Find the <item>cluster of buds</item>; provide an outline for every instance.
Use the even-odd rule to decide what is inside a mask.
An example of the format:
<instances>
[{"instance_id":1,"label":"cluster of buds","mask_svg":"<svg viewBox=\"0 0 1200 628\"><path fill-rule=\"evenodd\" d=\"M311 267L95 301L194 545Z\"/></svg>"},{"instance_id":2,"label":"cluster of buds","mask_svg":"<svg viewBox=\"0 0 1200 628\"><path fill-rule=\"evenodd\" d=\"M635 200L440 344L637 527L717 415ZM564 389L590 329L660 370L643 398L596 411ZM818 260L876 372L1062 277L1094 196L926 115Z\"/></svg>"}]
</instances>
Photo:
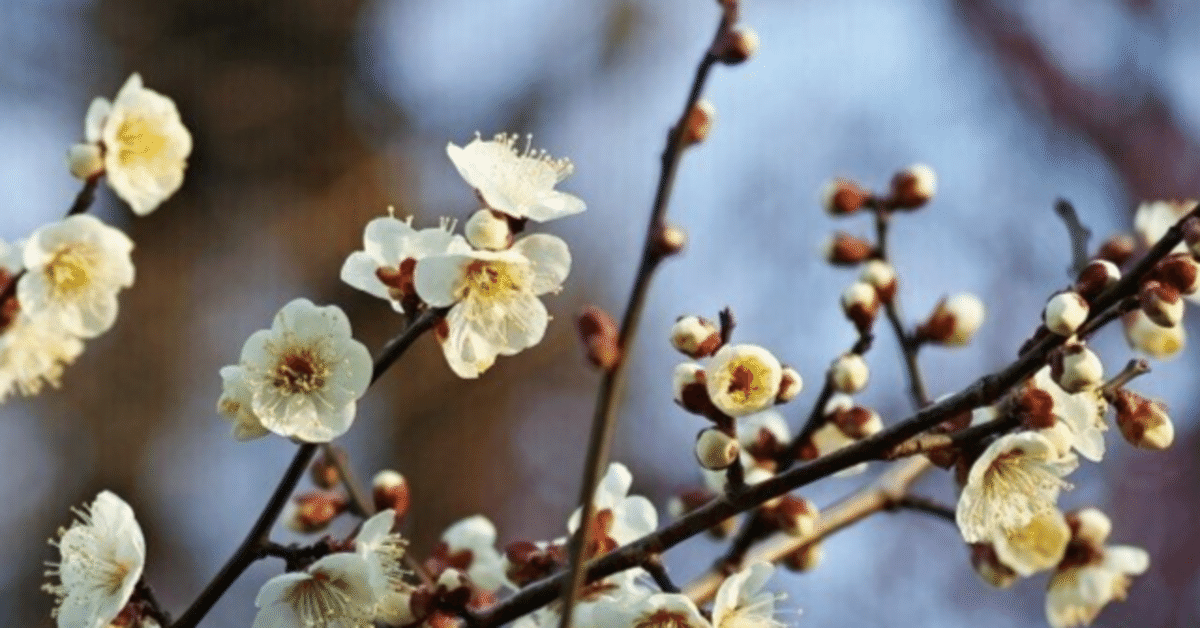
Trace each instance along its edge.
<instances>
[{"instance_id":1,"label":"cluster of buds","mask_svg":"<svg viewBox=\"0 0 1200 628\"><path fill-rule=\"evenodd\" d=\"M936 175L932 168L925 164L914 164L897 172L892 178L887 195L877 195L850 179L838 178L826 184L821 193L822 205L829 215L838 216L849 215L867 207L875 207L885 210L912 210L922 207L930 201L936 192L937 182Z\"/></svg>"},{"instance_id":2,"label":"cluster of buds","mask_svg":"<svg viewBox=\"0 0 1200 628\"><path fill-rule=\"evenodd\" d=\"M836 393L830 397L823 410L823 423L811 433L807 441L801 444L797 453L800 459L809 460L824 456L860 440L873 436L884 428L881 417L873 409L856 404L850 395ZM865 470L865 465L857 465L841 472L840 475L848 475Z\"/></svg>"},{"instance_id":3,"label":"cluster of buds","mask_svg":"<svg viewBox=\"0 0 1200 628\"><path fill-rule=\"evenodd\" d=\"M956 347L968 344L983 323L986 311L982 301L971 293L959 293L942 299L935 307L933 311L925 321L917 326L914 337L917 342Z\"/></svg>"}]
</instances>

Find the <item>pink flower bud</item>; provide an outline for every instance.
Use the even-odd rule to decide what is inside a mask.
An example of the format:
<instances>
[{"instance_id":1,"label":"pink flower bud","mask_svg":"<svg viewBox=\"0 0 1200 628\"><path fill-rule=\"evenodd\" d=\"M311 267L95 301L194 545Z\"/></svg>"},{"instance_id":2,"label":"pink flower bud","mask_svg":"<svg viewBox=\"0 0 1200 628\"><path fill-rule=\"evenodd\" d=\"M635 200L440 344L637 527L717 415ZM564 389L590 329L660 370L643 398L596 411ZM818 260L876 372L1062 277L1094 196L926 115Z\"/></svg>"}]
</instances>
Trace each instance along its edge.
<instances>
[{"instance_id":1,"label":"pink flower bud","mask_svg":"<svg viewBox=\"0 0 1200 628\"><path fill-rule=\"evenodd\" d=\"M892 206L901 209L916 209L926 204L934 195L936 191L936 176L932 168L924 164L914 164L896 174L892 181L890 202Z\"/></svg>"},{"instance_id":2,"label":"pink flower bud","mask_svg":"<svg viewBox=\"0 0 1200 628\"><path fill-rule=\"evenodd\" d=\"M821 195L822 206L828 214L836 216L850 214L856 212L866 205L871 200L871 193L852 181L839 178L828 182L823 189Z\"/></svg>"}]
</instances>

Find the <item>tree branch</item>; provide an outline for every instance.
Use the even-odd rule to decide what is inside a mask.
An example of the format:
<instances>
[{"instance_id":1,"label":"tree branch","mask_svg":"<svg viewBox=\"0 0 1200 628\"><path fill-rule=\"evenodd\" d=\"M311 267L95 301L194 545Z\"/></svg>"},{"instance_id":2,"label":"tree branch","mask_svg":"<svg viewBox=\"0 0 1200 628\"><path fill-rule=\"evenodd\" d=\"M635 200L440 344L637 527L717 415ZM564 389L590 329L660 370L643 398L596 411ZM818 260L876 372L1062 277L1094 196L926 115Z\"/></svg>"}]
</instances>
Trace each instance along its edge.
<instances>
[{"instance_id":1,"label":"tree branch","mask_svg":"<svg viewBox=\"0 0 1200 628\"><path fill-rule=\"evenodd\" d=\"M1076 211L1069 201L1059 198L1055 205L1055 212L1062 220L1067 228L1072 248L1072 264L1069 271L1072 278L1078 275L1088 263L1089 259L1088 250L1088 243L1092 232L1080 221Z\"/></svg>"}]
</instances>

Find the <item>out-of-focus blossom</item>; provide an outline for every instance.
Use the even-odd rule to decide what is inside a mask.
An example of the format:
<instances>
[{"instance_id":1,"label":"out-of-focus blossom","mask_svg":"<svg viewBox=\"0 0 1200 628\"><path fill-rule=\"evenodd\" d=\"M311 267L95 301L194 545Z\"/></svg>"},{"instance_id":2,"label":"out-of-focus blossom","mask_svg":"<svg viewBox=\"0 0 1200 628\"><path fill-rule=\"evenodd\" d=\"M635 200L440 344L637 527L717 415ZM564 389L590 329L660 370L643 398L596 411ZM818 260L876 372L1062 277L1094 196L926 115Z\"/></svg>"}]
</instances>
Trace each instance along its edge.
<instances>
[{"instance_id":1,"label":"out-of-focus blossom","mask_svg":"<svg viewBox=\"0 0 1200 628\"><path fill-rule=\"evenodd\" d=\"M327 555L310 565L305 571L285 573L268 580L259 591L254 603L259 609L251 628L370 628L375 615L377 599L371 587L367 560L355 553L340 552Z\"/></svg>"},{"instance_id":2,"label":"out-of-focus blossom","mask_svg":"<svg viewBox=\"0 0 1200 628\"><path fill-rule=\"evenodd\" d=\"M712 611L712 624L714 628L781 628L784 624L775 618L775 604L778 598L776 594L762 589L774 572L773 566L764 562L757 562L727 577L720 586L715 596Z\"/></svg>"},{"instance_id":3,"label":"out-of-focus blossom","mask_svg":"<svg viewBox=\"0 0 1200 628\"><path fill-rule=\"evenodd\" d=\"M479 136L462 148L450 142L447 146L447 154L464 180L474 189L487 207L516 218L528 218L539 223L579 213L586 209L585 202L570 194L554 190L554 186L572 174L574 167L569 159L553 159L544 151L531 149L527 142L523 150L515 146L520 136L500 134L489 140L482 140Z\"/></svg>"}]
</instances>

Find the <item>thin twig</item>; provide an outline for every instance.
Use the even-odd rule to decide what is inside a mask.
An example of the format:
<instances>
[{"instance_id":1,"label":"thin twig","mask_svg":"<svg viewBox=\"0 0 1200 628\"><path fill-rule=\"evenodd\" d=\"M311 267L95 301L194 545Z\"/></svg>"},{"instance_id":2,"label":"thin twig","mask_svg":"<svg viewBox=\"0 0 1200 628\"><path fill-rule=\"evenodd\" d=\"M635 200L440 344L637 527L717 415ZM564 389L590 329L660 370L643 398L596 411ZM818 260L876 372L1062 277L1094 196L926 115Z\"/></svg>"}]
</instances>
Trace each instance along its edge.
<instances>
[{"instance_id":1,"label":"thin twig","mask_svg":"<svg viewBox=\"0 0 1200 628\"><path fill-rule=\"evenodd\" d=\"M956 523L956 514L955 509L947 505L927 497L907 494L898 499L890 505L892 509L906 509L921 512L941 518L952 523Z\"/></svg>"},{"instance_id":2,"label":"thin twig","mask_svg":"<svg viewBox=\"0 0 1200 628\"><path fill-rule=\"evenodd\" d=\"M905 330L898 295L894 295L884 302L885 313L899 344L907 372L911 396L914 404L918 408L928 405L930 400L917 356L921 345L915 338ZM881 260L890 263L887 246L889 229L890 214L885 208L876 208L875 213L875 220L877 235L877 250Z\"/></svg>"},{"instance_id":3,"label":"thin twig","mask_svg":"<svg viewBox=\"0 0 1200 628\"><path fill-rule=\"evenodd\" d=\"M628 353L633 344L653 273L663 258L664 252L656 243L656 235L664 226L665 216L677 169L685 147L684 136L689 115L698 100L711 69L718 59L711 50L723 33L731 27L736 18L736 3L725 3L722 8L722 15L713 40L698 66L680 118L668 132L667 143L662 156L662 168L650 216L640 261L621 324L618 345L620 353L617 363L605 372L598 390L580 488L581 525L572 539L567 577L560 584L563 601L560 627L570 628L574 602L583 583L583 552L588 545L592 527L589 523L595 512L593 494L609 458L609 452L616 421L616 405L624 386Z\"/></svg>"},{"instance_id":4,"label":"thin twig","mask_svg":"<svg viewBox=\"0 0 1200 628\"><path fill-rule=\"evenodd\" d=\"M1073 278L1079 274L1089 262L1088 243L1092 233L1080 220L1076 211L1069 201L1059 198L1055 204L1055 212L1063 221L1067 229L1072 248L1072 263L1069 269L1070 275Z\"/></svg>"},{"instance_id":5,"label":"thin twig","mask_svg":"<svg viewBox=\"0 0 1200 628\"><path fill-rule=\"evenodd\" d=\"M659 587L662 592L667 593L677 593L681 590L671 579L661 558L659 555L650 555L642 566L651 576Z\"/></svg>"}]
</instances>

